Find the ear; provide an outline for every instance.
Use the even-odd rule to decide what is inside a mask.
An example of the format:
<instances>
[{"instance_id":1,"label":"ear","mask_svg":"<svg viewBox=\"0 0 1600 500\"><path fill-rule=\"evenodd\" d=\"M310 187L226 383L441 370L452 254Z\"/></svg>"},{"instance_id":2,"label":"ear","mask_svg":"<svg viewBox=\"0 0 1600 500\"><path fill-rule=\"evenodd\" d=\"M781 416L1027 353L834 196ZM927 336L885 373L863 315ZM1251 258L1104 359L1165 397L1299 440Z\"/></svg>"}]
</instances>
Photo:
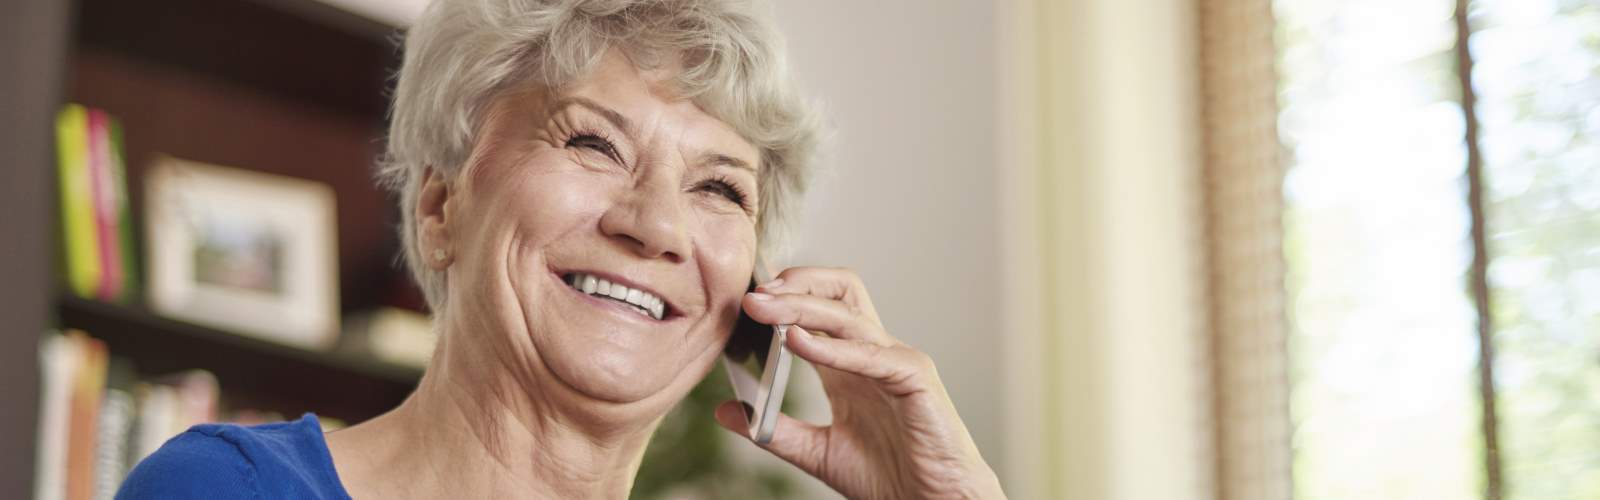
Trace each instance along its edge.
<instances>
[{"instance_id":1,"label":"ear","mask_svg":"<svg viewBox=\"0 0 1600 500\"><path fill-rule=\"evenodd\" d=\"M445 270L455 259L449 231L449 219L451 203L451 185L437 169L430 166L425 168L413 214L419 255L427 267L439 271Z\"/></svg>"}]
</instances>

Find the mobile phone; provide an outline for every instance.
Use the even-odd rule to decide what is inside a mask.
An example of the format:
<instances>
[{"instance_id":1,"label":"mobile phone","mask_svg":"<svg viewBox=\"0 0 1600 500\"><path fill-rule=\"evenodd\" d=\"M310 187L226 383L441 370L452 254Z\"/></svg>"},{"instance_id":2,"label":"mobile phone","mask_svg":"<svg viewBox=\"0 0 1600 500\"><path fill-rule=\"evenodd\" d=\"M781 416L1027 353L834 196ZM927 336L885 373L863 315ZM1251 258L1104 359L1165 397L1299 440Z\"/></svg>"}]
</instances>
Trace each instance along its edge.
<instances>
[{"instance_id":1,"label":"mobile phone","mask_svg":"<svg viewBox=\"0 0 1600 500\"><path fill-rule=\"evenodd\" d=\"M738 321L724 351L723 364L733 386L735 395L742 404L748 427L748 436L757 443L765 444L770 442L779 416L792 361L792 355L785 346L785 339L790 325L766 325L757 322L744 313L742 306ZM748 291L753 291L757 284L769 281L769 275L762 262L758 261Z\"/></svg>"}]
</instances>

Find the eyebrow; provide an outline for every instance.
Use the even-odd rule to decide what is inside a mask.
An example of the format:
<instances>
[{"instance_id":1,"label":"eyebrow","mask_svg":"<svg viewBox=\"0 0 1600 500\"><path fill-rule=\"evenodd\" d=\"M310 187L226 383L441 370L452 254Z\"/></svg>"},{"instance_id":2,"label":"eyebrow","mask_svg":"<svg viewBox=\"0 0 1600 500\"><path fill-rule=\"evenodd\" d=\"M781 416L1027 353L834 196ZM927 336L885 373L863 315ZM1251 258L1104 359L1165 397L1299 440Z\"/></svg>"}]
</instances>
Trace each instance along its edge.
<instances>
[{"instance_id":1,"label":"eyebrow","mask_svg":"<svg viewBox=\"0 0 1600 500\"><path fill-rule=\"evenodd\" d=\"M614 126L631 135L634 131L632 122L624 115L593 100L580 96L565 96L555 101L551 109L558 111L574 106L583 108L600 115ZM750 163L740 158L725 154L712 152L701 156L699 164L709 166L721 166L747 170L754 174L758 173L755 167Z\"/></svg>"}]
</instances>

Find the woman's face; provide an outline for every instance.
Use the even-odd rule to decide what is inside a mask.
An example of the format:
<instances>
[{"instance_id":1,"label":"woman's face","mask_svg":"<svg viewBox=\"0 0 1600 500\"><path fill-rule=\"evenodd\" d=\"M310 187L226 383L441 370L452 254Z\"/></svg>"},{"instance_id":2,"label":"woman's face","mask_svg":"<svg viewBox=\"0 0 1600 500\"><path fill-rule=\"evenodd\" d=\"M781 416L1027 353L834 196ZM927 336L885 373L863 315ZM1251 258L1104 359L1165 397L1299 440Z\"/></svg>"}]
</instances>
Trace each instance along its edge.
<instances>
[{"instance_id":1,"label":"woman's face","mask_svg":"<svg viewBox=\"0 0 1600 500\"><path fill-rule=\"evenodd\" d=\"M448 298L453 324L463 327L467 350L509 367L535 385L546 386L552 377L570 394L617 404L656 398L662 409L675 403L709 370L726 340L752 272L755 253L758 150L727 125L672 94L671 68L642 71L613 49L593 74L553 94L535 86L508 92L492 104L468 164L443 205L442 227L453 261L449 268ZM604 296L602 280L616 285Z\"/></svg>"}]
</instances>

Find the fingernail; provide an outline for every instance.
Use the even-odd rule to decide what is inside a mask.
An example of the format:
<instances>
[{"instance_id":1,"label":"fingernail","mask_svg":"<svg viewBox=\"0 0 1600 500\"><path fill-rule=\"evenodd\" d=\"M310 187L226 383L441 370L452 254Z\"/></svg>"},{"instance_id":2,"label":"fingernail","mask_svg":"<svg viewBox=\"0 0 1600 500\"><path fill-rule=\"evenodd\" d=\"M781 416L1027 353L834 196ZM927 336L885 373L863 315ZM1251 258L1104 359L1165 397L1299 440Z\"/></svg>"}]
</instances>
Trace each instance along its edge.
<instances>
[{"instance_id":1,"label":"fingernail","mask_svg":"<svg viewBox=\"0 0 1600 500\"><path fill-rule=\"evenodd\" d=\"M759 289L774 289L782 285L785 281L781 278L777 278L766 283L762 284L757 287Z\"/></svg>"},{"instance_id":2,"label":"fingernail","mask_svg":"<svg viewBox=\"0 0 1600 500\"><path fill-rule=\"evenodd\" d=\"M773 296L769 294L758 292L752 292L748 294L751 298L760 301L765 301L769 300L773 298Z\"/></svg>"}]
</instances>

